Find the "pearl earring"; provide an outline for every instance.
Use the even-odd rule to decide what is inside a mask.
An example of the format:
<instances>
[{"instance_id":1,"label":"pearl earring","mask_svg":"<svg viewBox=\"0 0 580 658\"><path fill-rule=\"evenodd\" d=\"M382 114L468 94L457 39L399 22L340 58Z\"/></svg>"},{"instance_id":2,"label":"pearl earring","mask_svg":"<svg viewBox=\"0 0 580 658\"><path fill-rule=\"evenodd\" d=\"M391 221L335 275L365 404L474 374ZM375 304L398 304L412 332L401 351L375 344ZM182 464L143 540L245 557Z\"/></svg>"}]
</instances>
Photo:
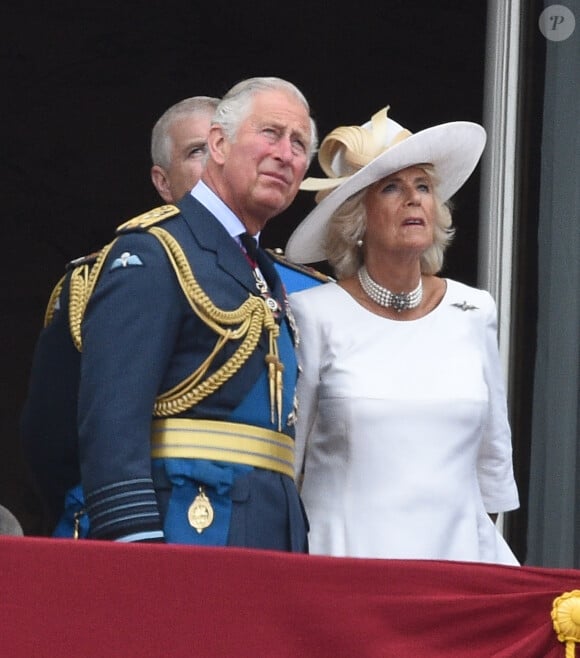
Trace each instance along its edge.
<instances>
[{"instance_id":1,"label":"pearl earring","mask_svg":"<svg viewBox=\"0 0 580 658\"><path fill-rule=\"evenodd\" d=\"M356 244L359 248L363 246L363 241L362 239L358 239L356 242Z\"/></svg>"}]
</instances>

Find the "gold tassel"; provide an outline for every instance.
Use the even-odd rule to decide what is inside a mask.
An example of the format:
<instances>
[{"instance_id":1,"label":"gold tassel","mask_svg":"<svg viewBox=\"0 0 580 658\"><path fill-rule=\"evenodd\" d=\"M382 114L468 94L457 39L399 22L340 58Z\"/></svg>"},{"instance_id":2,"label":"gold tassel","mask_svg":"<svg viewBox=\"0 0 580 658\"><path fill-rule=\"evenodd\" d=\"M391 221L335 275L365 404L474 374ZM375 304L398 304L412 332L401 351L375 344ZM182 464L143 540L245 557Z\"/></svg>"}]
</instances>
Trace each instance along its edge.
<instances>
[{"instance_id":1,"label":"gold tassel","mask_svg":"<svg viewBox=\"0 0 580 658\"><path fill-rule=\"evenodd\" d=\"M275 411L276 389L276 356L272 354L268 354L265 358L266 363L268 367L268 380L269 386L270 408L270 421L273 425L275 420Z\"/></svg>"},{"instance_id":2,"label":"gold tassel","mask_svg":"<svg viewBox=\"0 0 580 658\"><path fill-rule=\"evenodd\" d=\"M278 431L281 432L282 430L282 422L283 400L283 378L284 366L278 358L276 372L277 381L276 383L277 403L278 425Z\"/></svg>"},{"instance_id":3,"label":"gold tassel","mask_svg":"<svg viewBox=\"0 0 580 658\"><path fill-rule=\"evenodd\" d=\"M560 642L565 643L565 652L566 658L574 658L576 644L580 642L580 590L575 590L564 593L555 599L554 598L551 614L554 629Z\"/></svg>"}]
</instances>

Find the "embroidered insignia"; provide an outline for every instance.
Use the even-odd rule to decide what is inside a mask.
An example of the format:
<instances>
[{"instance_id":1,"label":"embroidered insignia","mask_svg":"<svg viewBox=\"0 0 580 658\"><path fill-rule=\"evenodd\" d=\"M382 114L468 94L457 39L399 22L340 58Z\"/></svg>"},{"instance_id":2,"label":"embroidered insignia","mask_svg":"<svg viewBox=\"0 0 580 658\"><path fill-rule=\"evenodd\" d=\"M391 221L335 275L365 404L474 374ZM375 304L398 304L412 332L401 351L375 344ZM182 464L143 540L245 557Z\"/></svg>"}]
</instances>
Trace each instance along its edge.
<instances>
[{"instance_id":1,"label":"embroidered insignia","mask_svg":"<svg viewBox=\"0 0 580 658\"><path fill-rule=\"evenodd\" d=\"M451 305L463 311L476 310L478 309L478 307L470 304L466 301L461 302L463 303L454 303Z\"/></svg>"},{"instance_id":2,"label":"embroidered insignia","mask_svg":"<svg viewBox=\"0 0 580 658\"><path fill-rule=\"evenodd\" d=\"M135 230L144 230L168 218L180 213L179 209L173 205L165 205L153 209L145 213L131 219L117 227L116 234L128 232Z\"/></svg>"},{"instance_id":3,"label":"embroidered insignia","mask_svg":"<svg viewBox=\"0 0 580 658\"><path fill-rule=\"evenodd\" d=\"M123 252L120 257L116 258L112 264L110 269L111 271L120 267L125 268L129 266L143 266L142 260L136 255L129 252Z\"/></svg>"}]
</instances>

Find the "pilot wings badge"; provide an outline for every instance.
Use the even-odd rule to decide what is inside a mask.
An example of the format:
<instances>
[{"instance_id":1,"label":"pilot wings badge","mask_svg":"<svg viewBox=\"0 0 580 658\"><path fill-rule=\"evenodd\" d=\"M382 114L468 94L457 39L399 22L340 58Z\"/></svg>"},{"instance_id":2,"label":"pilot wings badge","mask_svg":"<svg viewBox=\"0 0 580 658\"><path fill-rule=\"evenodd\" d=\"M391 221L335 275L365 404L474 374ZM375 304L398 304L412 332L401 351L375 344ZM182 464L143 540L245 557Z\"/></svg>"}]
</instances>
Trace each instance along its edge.
<instances>
[{"instance_id":1,"label":"pilot wings badge","mask_svg":"<svg viewBox=\"0 0 580 658\"><path fill-rule=\"evenodd\" d=\"M463 303L458 303L458 302L451 304L453 306L463 311L477 310L478 308L479 307L470 304L466 301L461 302Z\"/></svg>"},{"instance_id":2,"label":"pilot wings badge","mask_svg":"<svg viewBox=\"0 0 580 658\"><path fill-rule=\"evenodd\" d=\"M143 262L138 255L127 252L123 252L119 257L115 259L110 268L111 271L120 268L126 268L129 266L143 266Z\"/></svg>"}]
</instances>

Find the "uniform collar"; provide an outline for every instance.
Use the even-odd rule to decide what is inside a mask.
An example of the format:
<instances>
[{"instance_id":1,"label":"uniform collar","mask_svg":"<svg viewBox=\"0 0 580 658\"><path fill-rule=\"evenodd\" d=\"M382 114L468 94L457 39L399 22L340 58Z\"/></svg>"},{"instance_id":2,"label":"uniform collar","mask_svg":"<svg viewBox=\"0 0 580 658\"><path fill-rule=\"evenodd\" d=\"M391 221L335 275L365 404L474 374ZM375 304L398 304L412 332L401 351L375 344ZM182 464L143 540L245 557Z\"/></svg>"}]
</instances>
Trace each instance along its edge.
<instances>
[{"instance_id":1,"label":"uniform collar","mask_svg":"<svg viewBox=\"0 0 580 658\"><path fill-rule=\"evenodd\" d=\"M238 243L240 243L239 236L246 232L246 228L239 218L224 202L217 194L202 181L200 180L191 191L191 195L215 216L215 217L226 230L231 237L235 238ZM255 237L259 242L259 232Z\"/></svg>"}]
</instances>

